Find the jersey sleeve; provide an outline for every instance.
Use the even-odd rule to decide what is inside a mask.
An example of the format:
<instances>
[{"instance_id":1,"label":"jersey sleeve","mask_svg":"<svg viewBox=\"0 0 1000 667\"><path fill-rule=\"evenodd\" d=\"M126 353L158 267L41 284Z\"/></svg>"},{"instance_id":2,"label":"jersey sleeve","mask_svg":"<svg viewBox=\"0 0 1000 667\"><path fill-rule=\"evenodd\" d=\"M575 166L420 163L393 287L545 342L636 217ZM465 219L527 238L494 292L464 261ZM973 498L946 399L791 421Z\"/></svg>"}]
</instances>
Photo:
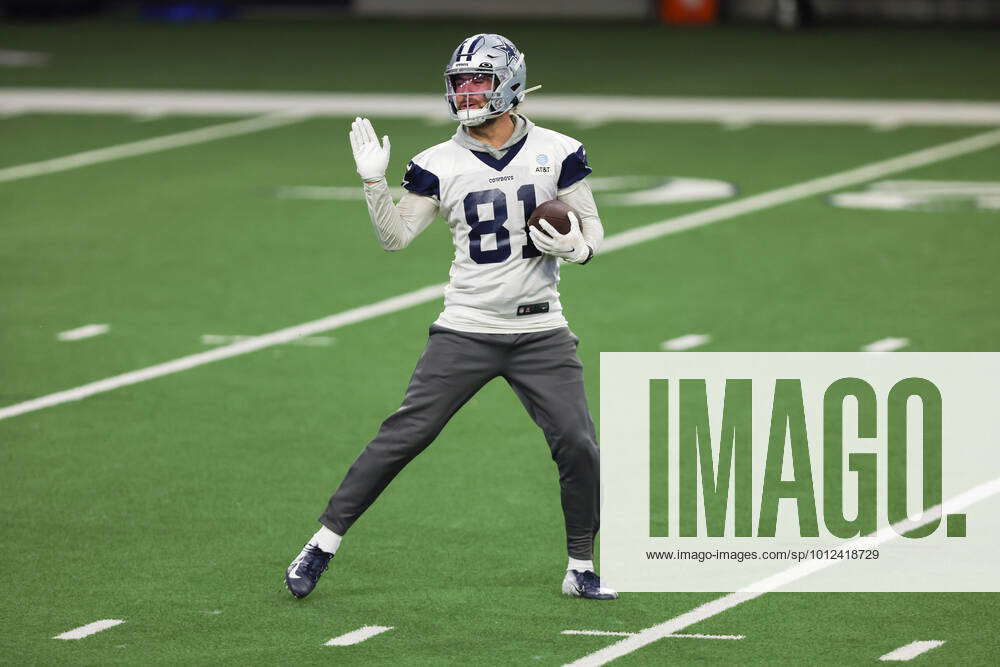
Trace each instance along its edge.
<instances>
[{"instance_id":1,"label":"jersey sleeve","mask_svg":"<svg viewBox=\"0 0 1000 667\"><path fill-rule=\"evenodd\" d=\"M440 186L438 177L430 171L418 165L416 162L411 160L407 165L407 169L402 182L402 187L411 192L417 195L440 198Z\"/></svg>"},{"instance_id":2,"label":"jersey sleeve","mask_svg":"<svg viewBox=\"0 0 1000 667\"><path fill-rule=\"evenodd\" d=\"M558 189L565 189L578 182L591 173L592 171L588 164L585 147L581 144L576 150L570 153L563 160L557 185Z\"/></svg>"}]
</instances>

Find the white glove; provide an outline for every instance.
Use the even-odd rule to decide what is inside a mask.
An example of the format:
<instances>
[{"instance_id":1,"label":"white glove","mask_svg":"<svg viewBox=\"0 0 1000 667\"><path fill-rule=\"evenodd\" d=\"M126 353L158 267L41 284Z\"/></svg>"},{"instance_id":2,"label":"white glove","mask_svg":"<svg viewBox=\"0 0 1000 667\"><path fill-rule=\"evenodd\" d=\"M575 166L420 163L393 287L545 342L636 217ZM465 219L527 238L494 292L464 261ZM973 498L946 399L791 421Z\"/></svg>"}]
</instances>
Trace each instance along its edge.
<instances>
[{"instance_id":1,"label":"white glove","mask_svg":"<svg viewBox=\"0 0 1000 667\"><path fill-rule=\"evenodd\" d=\"M388 165L390 152L390 144L388 136L383 136L381 146L370 121L366 118L357 117L353 123L349 136L358 174L365 181L376 181L383 179Z\"/></svg>"},{"instance_id":2,"label":"white glove","mask_svg":"<svg viewBox=\"0 0 1000 667\"><path fill-rule=\"evenodd\" d=\"M561 234L544 219L539 219L539 225L548 235L533 227L529 228L528 232L536 248L545 253L575 263L583 263L590 257L591 251L580 230L579 222L576 215L571 211L567 214L571 224L570 230L565 234Z\"/></svg>"}]
</instances>

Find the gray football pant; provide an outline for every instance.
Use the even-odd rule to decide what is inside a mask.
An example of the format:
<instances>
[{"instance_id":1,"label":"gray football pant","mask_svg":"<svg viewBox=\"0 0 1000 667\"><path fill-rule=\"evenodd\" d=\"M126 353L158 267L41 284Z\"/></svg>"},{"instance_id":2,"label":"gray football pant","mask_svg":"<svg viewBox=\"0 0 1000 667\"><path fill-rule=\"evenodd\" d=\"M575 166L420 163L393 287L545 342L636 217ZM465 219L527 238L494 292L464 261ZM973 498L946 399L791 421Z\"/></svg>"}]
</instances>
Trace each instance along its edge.
<instances>
[{"instance_id":1,"label":"gray football pant","mask_svg":"<svg viewBox=\"0 0 1000 667\"><path fill-rule=\"evenodd\" d=\"M331 498L319 522L342 536L405 466L433 441L454 413L488 382L497 376L506 379L545 436L558 469L569 556L580 559L592 559L594 538L599 526L599 454L594 426L587 407L581 363L575 351L579 341L568 328L517 334L485 334L460 332L432 325L428 343L414 370L402 406L383 422L375 438L364 448Z\"/></svg>"}]
</instances>

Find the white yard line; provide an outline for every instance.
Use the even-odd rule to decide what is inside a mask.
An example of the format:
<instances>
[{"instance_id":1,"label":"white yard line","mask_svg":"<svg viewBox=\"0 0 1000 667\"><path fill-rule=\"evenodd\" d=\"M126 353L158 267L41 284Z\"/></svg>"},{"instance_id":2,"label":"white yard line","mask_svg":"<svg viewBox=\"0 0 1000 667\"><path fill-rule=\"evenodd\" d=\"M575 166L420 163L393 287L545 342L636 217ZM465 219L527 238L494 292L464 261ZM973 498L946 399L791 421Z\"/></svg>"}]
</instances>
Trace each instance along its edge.
<instances>
[{"instance_id":1,"label":"white yard line","mask_svg":"<svg viewBox=\"0 0 1000 667\"><path fill-rule=\"evenodd\" d=\"M282 126L301 121L304 117L281 114L264 116L216 125L178 133L82 152L38 162L0 169L0 183L64 171L134 156L152 153L229 137L241 135Z\"/></svg>"},{"instance_id":2,"label":"white yard line","mask_svg":"<svg viewBox=\"0 0 1000 667\"><path fill-rule=\"evenodd\" d=\"M257 337L249 335L203 334L200 339L203 345L225 345L250 340ZM296 345L315 347L332 345L336 339L332 337L308 337L298 338L287 342Z\"/></svg>"},{"instance_id":3,"label":"white yard line","mask_svg":"<svg viewBox=\"0 0 1000 667\"><path fill-rule=\"evenodd\" d=\"M888 127L917 124L957 126L1000 126L1000 104L991 101L881 100L587 96L540 94L527 102L526 112L532 119L555 119L575 121L592 128L608 122L718 122L736 128L758 123L860 124ZM24 112L73 113L227 115L289 113L317 116L344 116L367 115L379 117L418 118L448 123L443 97L436 94L391 93L382 94L283 92L244 92L134 89L128 90L0 87L0 110L13 109Z\"/></svg>"},{"instance_id":4,"label":"white yard line","mask_svg":"<svg viewBox=\"0 0 1000 667\"><path fill-rule=\"evenodd\" d=\"M58 333L56 338L61 341L74 341L105 334L110 330L110 325L106 324L91 324Z\"/></svg>"},{"instance_id":5,"label":"white yard line","mask_svg":"<svg viewBox=\"0 0 1000 667\"><path fill-rule=\"evenodd\" d=\"M607 252L669 234L710 224L722 220L774 207L786 203L829 192L911 169L1000 145L1000 130L994 130L966 138L842 172L759 194L660 222L632 229L612 236L606 239L601 252Z\"/></svg>"},{"instance_id":6,"label":"white yard line","mask_svg":"<svg viewBox=\"0 0 1000 667\"><path fill-rule=\"evenodd\" d=\"M53 639L70 640L77 639L81 639L126 622L121 619L107 619L96 621L65 632L53 637Z\"/></svg>"},{"instance_id":7,"label":"white yard line","mask_svg":"<svg viewBox=\"0 0 1000 667\"><path fill-rule=\"evenodd\" d=\"M873 179L992 147L1000 144L1000 130L994 130L898 157L749 197L612 235L605 240L601 253L611 252L675 233L776 206ZM445 284L437 284L310 322L286 328L245 341L138 370L5 407L0 409L0 420L94 395L129 385L185 370L223 359L238 356L300 337L318 334L346 325L367 320L440 298Z\"/></svg>"},{"instance_id":8,"label":"white yard line","mask_svg":"<svg viewBox=\"0 0 1000 667\"><path fill-rule=\"evenodd\" d=\"M364 626L358 629L340 636L328 640L324 645L327 646L346 646L358 644L370 638L394 628L391 626Z\"/></svg>"},{"instance_id":9,"label":"white yard line","mask_svg":"<svg viewBox=\"0 0 1000 667\"><path fill-rule=\"evenodd\" d=\"M365 195L363 189L356 186L281 186L276 189L275 196L280 199L306 199L329 200L365 200ZM404 188L389 187L393 199L398 199L404 192Z\"/></svg>"},{"instance_id":10,"label":"white yard line","mask_svg":"<svg viewBox=\"0 0 1000 667\"><path fill-rule=\"evenodd\" d=\"M807 560L776 574L753 583L745 588L704 604L681 615L645 629L612 645L589 654L569 664L573 667L593 667L605 664L635 651L647 645L767 593L775 590L841 562L837 560ZM908 520L883 528L871 535L855 539L843 545L843 549L873 549L884 543L899 537L900 533L909 531L936 520L944 515L958 512L980 501L1000 493L1000 477L979 485L929 510L920 518L914 521Z\"/></svg>"},{"instance_id":11,"label":"white yard line","mask_svg":"<svg viewBox=\"0 0 1000 667\"><path fill-rule=\"evenodd\" d=\"M930 650L943 645L946 641L934 640L916 641L896 649L880 657L879 661L909 661L922 654Z\"/></svg>"},{"instance_id":12,"label":"white yard line","mask_svg":"<svg viewBox=\"0 0 1000 667\"><path fill-rule=\"evenodd\" d=\"M370 319L439 298L443 295L443 284L427 287L371 304L355 308L317 320L282 329L247 340L108 378L74 388L16 404L0 409L0 419L6 419L14 416L81 399L104 392L197 367L208 363L249 353L254 351Z\"/></svg>"},{"instance_id":13,"label":"white yard line","mask_svg":"<svg viewBox=\"0 0 1000 667\"><path fill-rule=\"evenodd\" d=\"M864 346L861 351L872 352L889 352L901 349L909 345L910 341L906 338L896 338L890 337L875 341Z\"/></svg>"},{"instance_id":14,"label":"white yard line","mask_svg":"<svg viewBox=\"0 0 1000 667\"><path fill-rule=\"evenodd\" d=\"M706 334L690 334L667 340L661 343L661 349L667 351L679 351L691 349L706 344L711 341L711 337Z\"/></svg>"}]
</instances>

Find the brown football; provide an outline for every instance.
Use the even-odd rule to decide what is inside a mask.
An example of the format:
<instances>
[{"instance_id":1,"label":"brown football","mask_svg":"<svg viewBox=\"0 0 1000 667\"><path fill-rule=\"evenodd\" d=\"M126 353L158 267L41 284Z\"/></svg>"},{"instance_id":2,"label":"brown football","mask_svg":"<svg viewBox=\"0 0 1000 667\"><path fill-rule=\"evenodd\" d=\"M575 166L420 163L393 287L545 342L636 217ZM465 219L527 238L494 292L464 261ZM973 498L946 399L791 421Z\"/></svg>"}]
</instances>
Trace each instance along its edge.
<instances>
[{"instance_id":1,"label":"brown football","mask_svg":"<svg viewBox=\"0 0 1000 667\"><path fill-rule=\"evenodd\" d=\"M539 231L548 235L542 227L538 224L539 219L544 219L561 234L566 234L571 229L571 224L567 214L572 210L568 205L558 199L554 199L542 203L537 206L532 213L528 222L528 227L537 227ZM574 211L578 218L578 214Z\"/></svg>"}]
</instances>

